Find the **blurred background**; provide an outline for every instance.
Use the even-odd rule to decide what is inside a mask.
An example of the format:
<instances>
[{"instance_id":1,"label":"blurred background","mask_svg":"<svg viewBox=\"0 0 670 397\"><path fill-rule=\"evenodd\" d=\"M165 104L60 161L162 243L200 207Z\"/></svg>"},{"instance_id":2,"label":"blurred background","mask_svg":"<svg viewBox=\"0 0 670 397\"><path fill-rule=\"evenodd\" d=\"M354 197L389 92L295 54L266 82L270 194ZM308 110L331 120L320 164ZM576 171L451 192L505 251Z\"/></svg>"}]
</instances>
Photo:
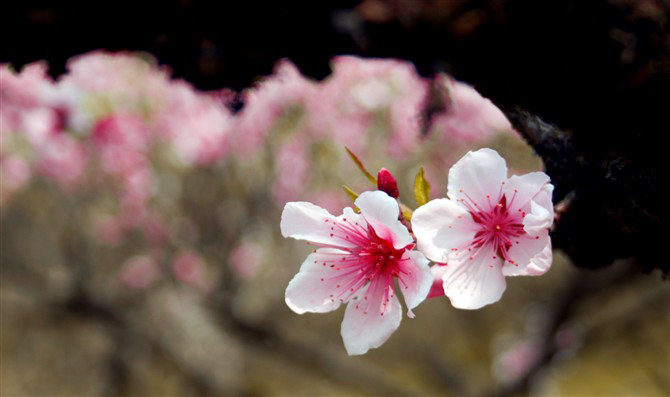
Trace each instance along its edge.
<instances>
[{"instance_id":1,"label":"blurred background","mask_svg":"<svg viewBox=\"0 0 670 397\"><path fill-rule=\"evenodd\" d=\"M424 165L434 199L445 195L448 168L469 150L491 146L507 159L512 174L543 169L543 163L496 106L521 106L571 130L585 148L602 155L623 149L630 158L648 162L662 146L638 131L668 132L658 118L668 94L659 77L668 71L668 3L662 0L545 1L399 0L257 2L177 1L111 3L2 1L0 60L0 223L0 394L4 396L349 395L460 395L670 396L670 291L660 272L642 273L633 259L621 258L596 271L575 266L570 255L555 249L553 268L543 277L508 278L508 288L501 302L473 312L453 309L446 298L426 300L384 345L360 357L347 357L338 329L344 312L297 315L284 304L283 293L310 248L280 236L278 224L285 201L309 200L336 213L351 202L340 186L347 184L357 192L373 188L347 157L344 146L351 148L372 172L386 166L398 177L402 201L415 208L412 192L414 174ZM617 114L640 111L637 130L625 135ZM609 259L609 253L594 245L591 256ZM586 230L597 222L585 216L579 225Z\"/></svg>"}]
</instances>

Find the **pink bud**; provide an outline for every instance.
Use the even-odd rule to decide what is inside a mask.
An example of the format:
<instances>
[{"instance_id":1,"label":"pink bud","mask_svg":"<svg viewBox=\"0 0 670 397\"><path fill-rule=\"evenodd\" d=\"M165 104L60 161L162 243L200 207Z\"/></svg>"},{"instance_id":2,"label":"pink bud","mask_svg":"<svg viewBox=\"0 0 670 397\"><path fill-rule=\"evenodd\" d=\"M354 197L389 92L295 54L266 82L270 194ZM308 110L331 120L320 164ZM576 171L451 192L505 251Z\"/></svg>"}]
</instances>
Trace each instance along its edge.
<instances>
[{"instance_id":1,"label":"pink bud","mask_svg":"<svg viewBox=\"0 0 670 397\"><path fill-rule=\"evenodd\" d=\"M382 168L378 173L377 180L378 189L386 193L390 196L394 198L398 198L399 194L397 183L395 178L386 168Z\"/></svg>"}]
</instances>

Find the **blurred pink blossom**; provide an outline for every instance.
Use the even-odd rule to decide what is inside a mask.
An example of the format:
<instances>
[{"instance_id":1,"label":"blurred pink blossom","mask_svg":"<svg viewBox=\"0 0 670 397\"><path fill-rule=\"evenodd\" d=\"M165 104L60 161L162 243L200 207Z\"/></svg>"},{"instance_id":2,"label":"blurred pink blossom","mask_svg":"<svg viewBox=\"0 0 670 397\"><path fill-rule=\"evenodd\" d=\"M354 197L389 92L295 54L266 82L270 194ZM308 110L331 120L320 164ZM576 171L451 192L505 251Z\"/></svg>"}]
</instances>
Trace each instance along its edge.
<instances>
[{"instance_id":1,"label":"blurred pink blossom","mask_svg":"<svg viewBox=\"0 0 670 397\"><path fill-rule=\"evenodd\" d=\"M215 96L197 92L190 84L182 81L172 82L168 92L167 105L162 109L157 117L156 126L157 133L168 140L181 161L188 165L201 165L210 164L219 160L229 152L230 136L234 127L232 114L225 104Z\"/></svg>"},{"instance_id":2,"label":"blurred pink blossom","mask_svg":"<svg viewBox=\"0 0 670 397\"><path fill-rule=\"evenodd\" d=\"M448 97L445 110L432 118L432 127L448 141L453 140L457 142L475 143L484 141L497 133L514 131L511 124L499 108L493 104L490 100L483 97L472 87L445 75L436 76L436 83L441 84L446 88Z\"/></svg>"},{"instance_id":3,"label":"blurred pink blossom","mask_svg":"<svg viewBox=\"0 0 670 397\"><path fill-rule=\"evenodd\" d=\"M66 134L59 134L51 137L37 148L39 159L38 169L44 175L56 181L62 188L71 189L80 183L85 175L88 158L88 153L84 144L71 136Z\"/></svg>"},{"instance_id":4,"label":"blurred pink blossom","mask_svg":"<svg viewBox=\"0 0 670 397\"><path fill-rule=\"evenodd\" d=\"M306 113L305 118L314 115L312 108L318 101L316 84L302 76L297 68L289 60L282 60L276 64L273 75L265 78L256 86L243 92L242 97L245 105L237 117L236 149L242 154L251 153L262 147L275 122L280 118L289 107L294 106Z\"/></svg>"},{"instance_id":5,"label":"blurred pink blossom","mask_svg":"<svg viewBox=\"0 0 670 397\"><path fill-rule=\"evenodd\" d=\"M343 208L352 203L351 199L343 193L341 189L335 190L327 190L322 188L308 193L303 197L306 200L314 203L330 212L335 212L339 211Z\"/></svg>"},{"instance_id":6,"label":"blurred pink blossom","mask_svg":"<svg viewBox=\"0 0 670 397\"><path fill-rule=\"evenodd\" d=\"M94 234L96 239L101 242L108 245L113 246L117 245L121 240L125 231L123 221L118 217L102 217L95 220L94 227Z\"/></svg>"},{"instance_id":7,"label":"blurred pink blossom","mask_svg":"<svg viewBox=\"0 0 670 397\"><path fill-rule=\"evenodd\" d=\"M149 166L146 152L148 148L149 132L143 120L136 116L115 114L100 119L94 126L92 132L92 141L99 152L99 159L105 172L121 177L127 177L138 170Z\"/></svg>"},{"instance_id":8,"label":"blurred pink blossom","mask_svg":"<svg viewBox=\"0 0 670 397\"><path fill-rule=\"evenodd\" d=\"M306 151L305 143L295 140L285 144L278 149L276 153L275 165L276 169L276 181L272 189L274 196L279 203L285 203L288 201L297 199L306 189L309 176L310 166Z\"/></svg>"},{"instance_id":9,"label":"blurred pink blossom","mask_svg":"<svg viewBox=\"0 0 670 397\"><path fill-rule=\"evenodd\" d=\"M47 67L45 63L38 62L27 65L18 74L11 70L8 65L0 65L0 110L0 134L4 135L11 132L24 134L32 144L39 145L50 136L60 131L63 126L60 110L53 106L47 99L49 95L54 89L54 83L47 73Z\"/></svg>"},{"instance_id":10,"label":"blurred pink blossom","mask_svg":"<svg viewBox=\"0 0 670 397\"><path fill-rule=\"evenodd\" d=\"M170 231L168 225L158 213L153 212L145 215L142 220L142 224L141 224L147 244L152 247L157 247L170 239Z\"/></svg>"},{"instance_id":11,"label":"blurred pink blossom","mask_svg":"<svg viewBox=\"0 0 670 397\"><path fill-rule=\"evenodd\" d=\"M502 352L496 359L495 366L495 374L501 381L508 382L512 382L526 373L535 362L539 359L540 351L539 343L532 341L523 341Z\"/></svg>"},{"instance_id":12,"label":"blurred pink blossom","mask_svg":"<svg viewBox=\"0 0 670 397\"><path fill-rule=\"evenodd\" d=\"M229 259L229 265L236 274L242 278L247 279L253 278L257 273L260 268L262 258L260 253L262 249L258 244L250 241L243 241L232 250Z\"/></svg>"},{"instance_id":13,"label":"blurred pink blossom","mask_svg":"<svg viewBox=\"0 0 670 397\"><path fill-rule=\"evenodd\" d=\"M28 182L32 174L30 166L24 158L16 154L0 157L0 178L2 186L1 187L3 194L6 192L12 192L18 190Z\"/></svg>"},{"instance_id":14,"label":"blurred pink blossom","mask_svg":"<svg viewBox=\"0 0 670 397\"><path fill-rule=\"evenodd\" d=\"M365 132L371 128L377 117L383 117L390 127L386 140L388 153L398 157L414 151L418 146L420 134L420 112L427 93L428 83L419 77L412 63L389 59L366 59L350 56L339 56L332 61L333 74L324 82L320 92L320 100L326 121L331 134L339 143L345 143L356 151L361 150Z\"/></svg>"},{"instance_id":15,"label":"blurred pink blossom","mask_svg":"<svg viewBox=\"0 0 670 397\"><path fill-rule=\"evenodd\" d=\"M148 129L143 120L139 117L135 115L130 115L118 113L100 118L93 128L92 135L92 140L98 147L103 148L107 146L120 146L128 149L137 150L146 150L148 141Z\"/></svg>"},{"instance_id":16,"label":"blurred pink blossom","mask_svg":"<svg viewBox=\"0 0 670 397\"><path fill-rule=\"evenodd\" d=\"M185 250L177 254L173 260L172 265L172 270L175 277L180 281L193 287L202 289L207 287L206 269L203 261L201 257L193 251Z\"/></svg>"},{"instance_id":17,"label":"blurred pink blossom","mask_svg":"<svg viewBox=\"0 0 670 397\"><path fill-rule=\"evenodd\" d=\"M160 273L160 269L157 263L148 256L143 255L139 255L130 258L124 263L118 275L118 279L122 285L131 288L141 289L147 287L157 279Z\"/></svg>"},{"instance_id":18,"label":"blurred pink blossom","mask_svg":"<svg viewBox=\"0 0 670 397\"><path fill-rule=\"evenodd\" d=\"M77 105L77 110L92 112L98 117L117 112L145 114L149 113L155 108L161 106L166 98L166 91L170 87L169 69L165 67L159 67L154 58L146 54L140 57L138 53L94 51L70 59L67 64L68 73L61 77L58 82L59 93L66 96Z\"/></svg>"}]
</instances>

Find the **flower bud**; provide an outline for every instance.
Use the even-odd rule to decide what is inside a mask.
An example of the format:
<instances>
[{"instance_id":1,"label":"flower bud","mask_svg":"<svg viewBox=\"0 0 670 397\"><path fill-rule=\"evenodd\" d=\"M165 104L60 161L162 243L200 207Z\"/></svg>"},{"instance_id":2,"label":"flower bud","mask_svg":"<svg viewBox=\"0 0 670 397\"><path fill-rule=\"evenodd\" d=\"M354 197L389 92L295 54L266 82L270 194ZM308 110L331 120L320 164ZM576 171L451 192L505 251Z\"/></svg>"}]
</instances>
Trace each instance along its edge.
<instances>
[{"instance_id":1,"label":"flower bud","mask_svg":"<svg viewBox=\"0 0 670 397\"><path fill-rule=\"evenodd\" d=\"M395 178L386 168L382 168L378 173L377 178L377 183L378 189L386 193L390 196L394 198L398 198L399 194L397 183Z\"/></svg>"}]
</instances>

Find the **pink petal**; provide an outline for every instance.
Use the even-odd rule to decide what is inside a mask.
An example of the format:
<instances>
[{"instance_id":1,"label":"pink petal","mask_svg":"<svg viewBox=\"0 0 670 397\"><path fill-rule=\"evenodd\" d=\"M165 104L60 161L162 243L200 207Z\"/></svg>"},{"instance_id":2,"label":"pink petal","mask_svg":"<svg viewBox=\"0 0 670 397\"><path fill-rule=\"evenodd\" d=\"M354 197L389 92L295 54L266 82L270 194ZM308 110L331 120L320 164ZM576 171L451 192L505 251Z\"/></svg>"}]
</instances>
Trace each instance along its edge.
<instances>
[{"instance_id":1,"label":"pink petal","mask_svg":"<svg viewBox=\"0 0 670 397\"><path fill-rule=\"evenodd\" d=\"M487 148L484 148L474 152L469 152L455 164L451 168L449 172L448 189L448 197L452 199L462 199L476 203L481 208L489 208L489 203L486 194L494 197L501 191L502 183L506 180L507 174L507 169L505 160L495 151Z\"/></svg>"},{"instance_id":2,"label":"pink petal","mask_svg":"<svg viewBox=\"0 0 670 397\"><path fill-rule=\"evenodd\" d=\"M424 255L417 251L406 251L403 257L404 261L399 264L399 287L403 294L406 305L408 309L408 316L413 317L411 310L425 300L433 282L433 276L429 267L429 262Z\"/></svg>"},{"instance_id":3,"label":"pink petal","mask_svg":"<svg viewBox=\"0 0 670 397\"><path fill-rule=\"evenodd\" d=\"M335 235L331 229L333 223L337 221L337 218L324 209L308 202L290 202L285 205L282 215L280 226L283 237L290 237L315 243L341 247L354 247L355 245ZM349 212L354 216L353 212Z\"/></svg>"},{"instance_id":4,"label":"pink petal","mask_svg":"<svg viewBox=\"0 0 670 397\"><path fill-rule=\"evenodd\" d=\"M499 301L506 287L505 279L501 270L501 259L492 259L496 256L491 246L487 245L482 247L480 251L470 259L466 257L462 260L453 260L447 264L443 277L445 293L454 307L462 309L478 309L484 306Z\"/></svg>"},{"instance_id":5,"label":"pink petal","mask_svg":"<svg viewBox=\"0 0 670 397\"><path fill-rule=\"evenodd\" d=\"M399 220L399 207L397 201L381 191L368 191L361 194L355 201L355 205L360 209L361 213L370 226L374 229L378 236L384 239L391 241L396 249L401 249L409 244L413 243L413 239L404 225Z\"/></svg>"},{"instance_id":6,"label":"pink petal","mask_svg":"<svg viewBox=\"0 0 670 397\"><path fill-rule=\"evenodd\" d=\"M550 268L552 260L551 243L548 233L545 229L542 233L536 236L525 235L518 238L514 239L514 243L508 252L509 257L516 264L505 262L503 269L503 273L507 276L530 275L539 275L543 274Z\"/></svg>"},{"instance_id":7,"label":"pink petal","mask_svg":"<svg viewBox=\"0 0 670 397\"><path fill-rule=\"evenodd\" d=\"M444 297L445 293L443 285L443 276L446 271L446 265L438 263L430 268L433 278L433 283L427 298Z\"/></svg>"},{"instance_id":8,"label":"pink petal","mask_svg":"<svg viewBox=\"0 0 670 397\"><path fill-rule=\"evenodd\" d=\"M357 272L347 272L336 267L332 267L328 264L324 265L324 261L332 261L333 257L347 253L339 250L327 248L322 248L308 256L301 266L300 270L289 283L285 293L285 300L287 304L295 313L302 314L306 312L322 313L334 310L352 294L346 288L359 277Z\"/></svg>"},{"instance_id":9,"label":"pink petal","mask_svg":"<svg viewBox=\"0 0 670 397\"><path fill-rule=\"evenodd\" d=\"M383 314L378 310L368 310L366 314L366 306L362 304L358 305L354 300L350 301L346 309L344 319L341 326L341 333L346 350L349 355L360 355L366 353L369 349L381 346L399 326L402 318L401 306L396 296L392 296ZM381 301L375 305L380 308Z\"/></svg>"},{"instance_id":10,"label":"pink petal","mask_svg":"<svg viewBox=\"0 0 670 397\"><path fill-rule=\"evenodd\" d=\"M434 262L446 263L452 250L471 241L477 229L476 225L466 209L452 200L446 199L435 199L414 211L412 218L412 228L417 240L418 249Z\"/></svg>"}]
</instances>

